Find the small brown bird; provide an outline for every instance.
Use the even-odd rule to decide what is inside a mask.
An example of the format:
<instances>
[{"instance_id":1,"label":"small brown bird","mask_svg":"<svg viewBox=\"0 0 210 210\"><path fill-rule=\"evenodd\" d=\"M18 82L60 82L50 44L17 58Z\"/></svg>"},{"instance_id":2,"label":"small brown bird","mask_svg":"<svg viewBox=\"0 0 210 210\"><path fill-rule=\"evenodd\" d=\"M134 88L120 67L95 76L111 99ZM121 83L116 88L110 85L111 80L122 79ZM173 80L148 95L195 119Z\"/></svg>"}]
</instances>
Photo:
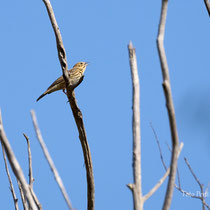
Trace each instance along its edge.
<instances>
[{"instance_id":1,"label":"small brown bird","mask_svg":"<svg viewBox=\"0 0 210 210\"><path fill-rule=\"evenodd\" d=\"M73 68L68 71L69 76L70 78L70 83L73 85L71 86L76 86L80 80L83 75L88 64L87 62L79 62L73 66ZM37 100L37 101L39 100L47 94L49 94L56 91L61 90L65 91L66 85L65 81L64 80L63 76L61 76L51 84L48 88Z\"/></svg>"}]
</instances>

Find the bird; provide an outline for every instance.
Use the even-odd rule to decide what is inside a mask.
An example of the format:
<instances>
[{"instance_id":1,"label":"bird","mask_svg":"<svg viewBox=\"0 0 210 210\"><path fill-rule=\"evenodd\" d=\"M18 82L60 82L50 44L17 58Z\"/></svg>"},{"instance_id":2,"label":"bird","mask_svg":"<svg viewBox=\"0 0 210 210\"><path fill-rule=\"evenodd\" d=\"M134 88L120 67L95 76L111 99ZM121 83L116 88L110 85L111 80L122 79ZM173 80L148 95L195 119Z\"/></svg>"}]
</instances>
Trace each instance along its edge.
<instances>
[{"instance_id":1,"label":"bird","mask_svg":"<svg viewBox=\"0 0 210 210\"><path fill-rule=\"evenodd\" d=\"M79 62L75 64L72 69L68 70L68 74L70 79L70 84L73 86L71 87L75 87L81 82L81 78L84 77L84 73L88 64L88 62ZM40 96L38 98L36 101L38 101L46 95L59 90L63 90L64 94L65 93L66 85L65 81L63 77L64 76L61 76L51 84L45 92Z\"/></svg>"}]
</instances>

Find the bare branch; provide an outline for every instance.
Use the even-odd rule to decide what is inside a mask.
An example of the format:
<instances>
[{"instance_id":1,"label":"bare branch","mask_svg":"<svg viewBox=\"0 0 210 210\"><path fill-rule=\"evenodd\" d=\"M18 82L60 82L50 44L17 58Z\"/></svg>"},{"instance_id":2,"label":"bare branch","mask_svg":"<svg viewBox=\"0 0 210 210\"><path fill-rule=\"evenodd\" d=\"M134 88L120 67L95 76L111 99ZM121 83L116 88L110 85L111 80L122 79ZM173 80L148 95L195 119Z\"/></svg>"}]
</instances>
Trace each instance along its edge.
<instances>
[{"instance_id":1,"label":"bare branch","mask_svg":"<svg viewBox=\"0 0 210 210\"><path fill-rule=\"evenodd\" d=\"M29 139L26 134L23 133L24 136L27 142L28 150L28 155L29 169L29 185L32 189L33 188L33 184L34 180L32 170L32 158L30 146L30 142Z\"/></svg>"},{"instance_id":2,"label":"bare branch","mask_svg":"<svg viewBox=\"0 0 210 210\"><path fill-rule=\"evenodd\" d=\"M165 180L168 176L170 172L170 168L168 168L164 175L152 189L143 197L144 202L154 194L164 182Z\"/></svg>"},{"instance_id":3,"label":"bare branch","mask_svg":"<svg viewBox=\"0 0 210 210\"><path fill-rule=\"evenodd\" d=\"M188 197L199 199L200 199L202 203L202 207L204 210L206 206L209 210L210 208L210 207L205 201L205 194L202 188L201 191L201 196L198 196L193 194L186 191L181 188L180 176L179 174L178 167L177 169L178 185L178 186L175 184L176 189L182 193L182 194L187 196ZM199 184L199 186L203 187L201 186L203 186L200 182L193 171L188 162L187 163L187 164L191 172L196 180L196 181L198 180ZM172 152L170 146L167 144L169 151ZM180 146L182 144L181 142Z\"/></svg>"},{"instance_id":4,"label":"bare branch","mask_svg":"<svg viewBox=\"0 0 210 210\"><path fill-rule=\"evenodd\" d=\"M200 198L201 196L202 206L203 210L205 209L205 205L203 201L205 200L204 195L203 183L202 185L199 180L195 174L186 158L184 158L185 162L187 165L194 178L198 184L200 188L201 192L200 194L201 194Z\"/></svg>"},{"instance_id":5,"label":"bare branch","mask_svg":"<svg viewBox=\"0 0 210 210\"><path fill-rule=\"evenodd\" d=\"M88 205L87 209L90 210L94 210L95 195L95 191L94 178L93 171L92 160L89 145L88 145L86 133L83 120L82 114L77 104L75 97L74 91L69 91L67 88L67 93L70 103L71 107L75 120L79 133L79 138L82 146L84 159L85 160L86 172L87 182L87 186L88 192L87 190L88 198Z\"/></svg>"},{"instance_id":6,"label":"bare branch","mask_svg":"<svg viewBox=\"0 0 210 210\"><path fill-rule=\"evenodd\" d=\"M209 15L210 18L210 4L209 0L204 0L205 5L208 13Z\"/></svg>"},{"instance_id":7,"label":"bare branch","mask_svg":"<svg viewBox=\"0 0 210 210\"><path fill-rule=\"evenodd\" d=\"M56 41L57 45L58 55L62 69L63 73L63 76L66 83L67 94L73 114L78 130L79 134L79 138L82 146L86 169L87 184L88 204L88 210L94 210L95 190L93 171L92 160L90 151L89 146L87 140L86 133L83 120L82 113L79 108L76 101L75 94L72 87L71 86L69 77L67 72L68 66L67 68L67 63L65 51L63 44L62 39L57 22L56 21L54 13L51 4L49 0L43 0L44 3L47 9L50 20L56 37Z\"/></svg>"},{"instance_id":8,"label":"bare branch","mask_svg":"<svg viewBox=\"0 0 210 210\"><path fill-rule=\"evenodd\" d=\"M20 182L17 180L18 185L20 194L21 196L22 203L24 210L29 210L28 204L25 197L24 193L21 186Z\"/></svg>"},{"instance_id":9,"label":"bare branch","mask_svg":"<svg viewBox=\"0 0 210 210\"><path fill-rule=\"evenodd\" d=\"M39 210L42 210L42 206L37 197L33 190L34 189L29 186L29 189L36 204Z\"/></svg>"},{"instance_id":10,"label":"bare branch","mask_svg":"<svg viewBox=\"0 0 210 210\"><path fill-rule=\"evenodd\" d=\"M168 112L170 126L172 142L172 154L170 168L170 172L167 190L163 206L163 210L168 210L170 207L173 194L174 187L176 174L179 143L177 129L176 124L175 113L172 96L170 82L168 65L163 42L164 41L165 27L167 11L168 4L168 0L162 0L161 16L160 18L159 29L157 39L157 46L159 54L162 72L163 78L163 87L166 101L166 105Z\"/></svg>"},{"instance_id":11,"label":"bare branch","mask_svg":"<svg viewBox=\"0 0 210 210\"><path fill-rule=\"evenodd\" d=\"M8 140L4 131L2 121L1 114L1 110L0 113L0 138L6 153L8 159L10 163L12 169L18 181L20 182L23 189L24 193L27 198L29 205L33 210L37 210L37 207L30 192L29 187L27 183L21 168L16 158Z\"/></svg>"},{"instance_id":12,"label":"bare branch","mask_svg":"<svg viewBox=\"0 0 210 210\"><path fill-rule=\"evenodd\" d=\"M154 128L151 122L150 125L152 129L153 133L155 137L156 143L157 143L160 155L160 158L165 170L167 171L167 168L163 158L162 152L159 141L158 137Z\"/></svg>"},{"instance_id":13,"label":"bare branch","mask_svg":"<svg viewBox=\"0 0 210 210\"><path fill-rule=\"evenodd\" d=\"M43 0L44 3L46 7L51 23L55 34L57 47L58 51L58 55L61 66L63 72L63 76L65 81L67 85L66 86L67 88L70 84L70 81L67 70L68 70L68 66L66 56L65 50L62 39L60 31L54 14L52 6L49 0Z\"/></svg>"},{"instance_id":14,"label":"bare branch","mask_svg":"<svg viewBox=\"0 0 210 210\"><path fill-rule=\"evenodd\" d=\"M154 187L143 197L144 202L150 197L154 194L163 183L169 174L170 173L170 169L169 167L166 171L166 173L164 175ZM182 141L180 144L178 155L178 158L184 145ZM159 147L160 156L162 157L162 154L161 147ZM156 137L156 141L158 142L158 146L159 144L160 146L159 141L157 137L157 134ZM163 159L161 160L163 165L165 166L164 160ZM155 131L153 127L152 126L153 132Z\"/></svg>"},{"instance_id":15,"label":"bare branch","mask_svg":"<svg viewBox=\"0 0 210 210\"><path fill-rule=\"evenodd\" d=\"M5 166L6 171L10 185L10 190L12 194L13 199L15 208L15 210L18 210L19 209L18 204L18 200L16 196L12 181L9 171L8 167L5 153L4 148L2 143L1 141L3 155Z\"/></svg>"},{"instance_id":16,"label":"bare branch","mask_svg":"<svg viewBox=\"0 0 210 210\"><path fill-rule=\"evenodd\" d=\"M134 184L132 184L132 188L130 187L131 191L132 189L133 198L134 210L139 210L143 209L142 191L141 180L141 146L140 125L140 89L138 72L136 55L135 51L135 47L134 49L131 41L128 46L129 56L130 66L132 78L133 94L133 170Z\"/></svg>"},{"instance_id":17,"label":"bare branch","mask_svg":"<svg viewBox=\"0 0 210 210\"><path fill-rule=\"evenodd\" d=\"M46 159L47 159L49 165L57 183L60 189L67 204L69 208L70 209L72 210L73 208L67 193L61 178L58 172L50 155L44 141L42 137L41 132L38 126L38 124L35 113L32 109L31 112L31 114L34 127L37 137L38 140L40 144Z\"/></svg>"}]
</instances>

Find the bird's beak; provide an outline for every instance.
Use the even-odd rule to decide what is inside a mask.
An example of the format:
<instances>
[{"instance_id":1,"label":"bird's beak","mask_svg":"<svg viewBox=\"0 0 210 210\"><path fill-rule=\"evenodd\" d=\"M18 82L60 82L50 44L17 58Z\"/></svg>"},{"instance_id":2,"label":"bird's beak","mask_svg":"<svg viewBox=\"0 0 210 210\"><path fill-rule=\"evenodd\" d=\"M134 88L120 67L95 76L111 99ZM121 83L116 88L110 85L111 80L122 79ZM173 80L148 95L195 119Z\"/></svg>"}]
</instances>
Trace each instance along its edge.
<instances>
[{"instance_id":1,"label":"bird's beak","mask_svg":"<svg viewBox=\"0 0 210 210\"><path fill-rule=\"evenodd\" d=\"M91 62L85 62L85 63L87 67L90 63Z\"/></svg>"}]
</instances>

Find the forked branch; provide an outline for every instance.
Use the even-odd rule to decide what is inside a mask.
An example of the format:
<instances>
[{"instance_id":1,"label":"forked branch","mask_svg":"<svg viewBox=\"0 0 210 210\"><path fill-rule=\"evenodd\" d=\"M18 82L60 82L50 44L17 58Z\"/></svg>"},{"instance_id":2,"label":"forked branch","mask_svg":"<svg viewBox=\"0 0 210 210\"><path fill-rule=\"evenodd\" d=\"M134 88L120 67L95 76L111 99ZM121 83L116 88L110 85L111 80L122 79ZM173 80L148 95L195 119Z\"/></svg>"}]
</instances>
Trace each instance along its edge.
<instances>
[{"instance_id":1,"label":"forked branch","mask_svg":"<svg viewBox=\"0 0 210 210\"><path fill-rule=\"evenodd\" d=\"M12 169L17 179L20 183L26 197L28 201L29 205L32 208L30 209L36 210L38 209L36 205L29 189L29 186L26 181L25 177L19 164L16 158L8 140L6 136L5 132L3 128L3 125L1 115L1 110L0 112L0 139L2 143L6 153L8 159L10 163Z\"/></svg>"}]
</instances>

